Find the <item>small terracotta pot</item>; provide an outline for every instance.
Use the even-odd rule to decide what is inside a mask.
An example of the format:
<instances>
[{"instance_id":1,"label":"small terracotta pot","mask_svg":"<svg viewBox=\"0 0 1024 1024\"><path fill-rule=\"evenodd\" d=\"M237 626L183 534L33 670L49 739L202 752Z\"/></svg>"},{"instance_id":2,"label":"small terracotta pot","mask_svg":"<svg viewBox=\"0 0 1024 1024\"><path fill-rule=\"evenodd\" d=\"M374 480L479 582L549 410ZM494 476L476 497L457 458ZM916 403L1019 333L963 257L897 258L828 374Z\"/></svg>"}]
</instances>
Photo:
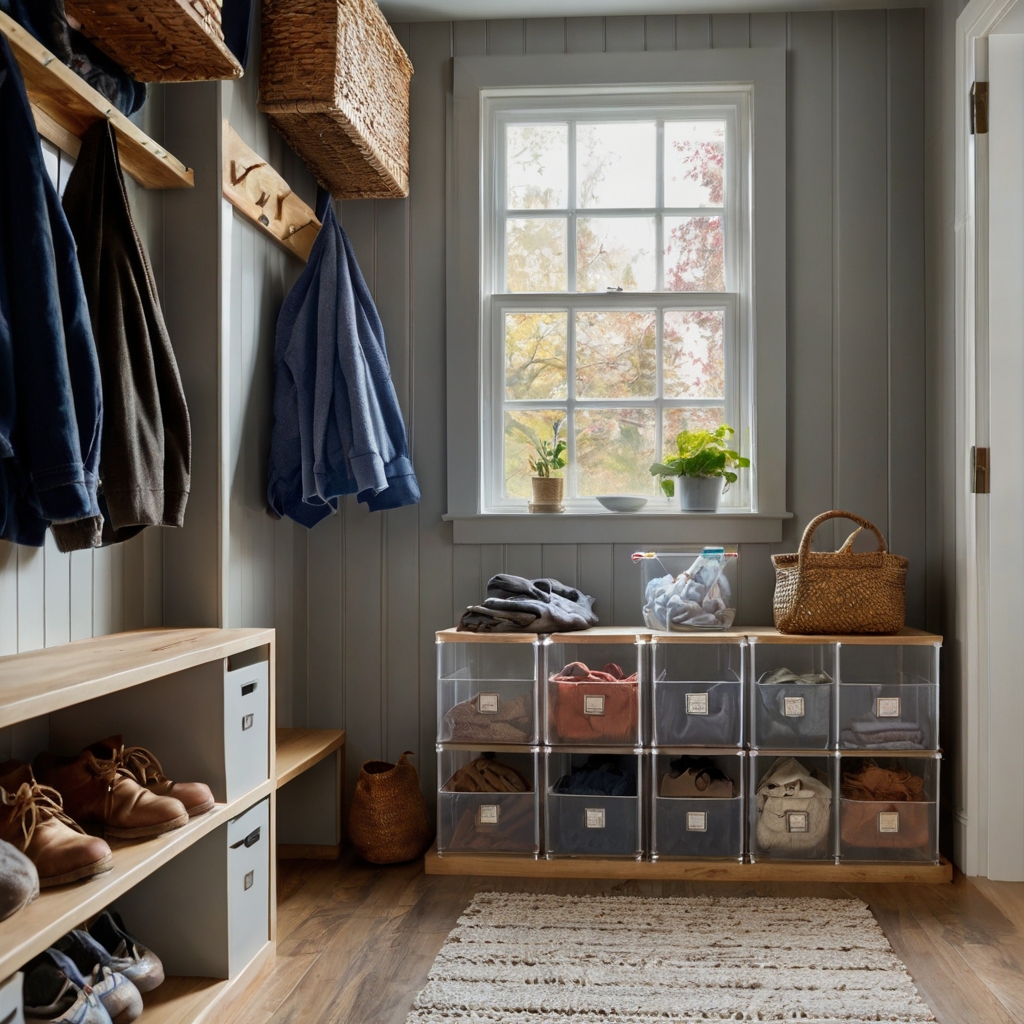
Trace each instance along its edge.
<instances>
[{"instance_id":1,"label":"small terracotta pot","mask_svg":"<svg viewBox=\"0 0 1024 1024\"><path fill-rule=\"evenodd\" d=\"M560 477L548 477L532 476L532 489L533 499L529 507L530 512L553 513L559 513L564 512L563 500L564 486L564 479Z\"/></svg>"}]
</instances>

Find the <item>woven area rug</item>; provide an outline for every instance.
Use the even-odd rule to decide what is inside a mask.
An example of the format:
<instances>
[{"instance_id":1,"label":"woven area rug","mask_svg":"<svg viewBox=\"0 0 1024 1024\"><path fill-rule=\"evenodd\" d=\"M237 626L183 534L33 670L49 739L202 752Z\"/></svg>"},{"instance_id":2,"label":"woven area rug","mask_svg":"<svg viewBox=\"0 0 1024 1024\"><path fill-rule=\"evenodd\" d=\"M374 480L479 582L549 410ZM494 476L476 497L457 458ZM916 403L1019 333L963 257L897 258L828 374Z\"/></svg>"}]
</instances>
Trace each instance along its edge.
<instances>
[{"instance_id":1,"label":"woven area rug","mask_svg":"<svg viewBox=\"0 0 1024 1024\"><path fill-rule=\"evenodd\" d=\"M679 898L478 893L442 947L406 1024L634 1024L723 1021L798 1021L802 1024L935 1021L866 905L857 900L753 898Z\"/></svg>"}]
</instances>

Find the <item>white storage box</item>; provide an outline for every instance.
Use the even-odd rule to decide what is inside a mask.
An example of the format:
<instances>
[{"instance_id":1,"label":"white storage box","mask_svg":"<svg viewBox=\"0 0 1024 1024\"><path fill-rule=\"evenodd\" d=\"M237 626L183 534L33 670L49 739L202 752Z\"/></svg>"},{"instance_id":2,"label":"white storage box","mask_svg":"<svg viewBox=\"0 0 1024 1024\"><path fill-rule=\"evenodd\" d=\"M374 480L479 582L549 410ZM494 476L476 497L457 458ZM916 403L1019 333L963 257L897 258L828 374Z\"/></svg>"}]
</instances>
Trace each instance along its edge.
<instances>
[{"instance_id":1,"label":"white storage box","mask_svg":"<svg viewBox=\"0 0 1024 1024\"><path fill-rule=\"evenodd\" d=\"M234 978L269 940L270 844L269 799L265 799L227 823L228 862L227 867L228 895L229 975Z\"/></svg>"},{"instance_id":2,"label":"white storage box","mask_svg":"<svg viewBox=\"0 0 1024 1024\"><path fill-rule=\"evenodd\" d=\"M270 717L269 694L269 663L266 648L258 648L227 660L224 687L225 698L224 733L226 788L228 802L242 796L269 778L269 735Z\"/></svg>"}]
</instances>

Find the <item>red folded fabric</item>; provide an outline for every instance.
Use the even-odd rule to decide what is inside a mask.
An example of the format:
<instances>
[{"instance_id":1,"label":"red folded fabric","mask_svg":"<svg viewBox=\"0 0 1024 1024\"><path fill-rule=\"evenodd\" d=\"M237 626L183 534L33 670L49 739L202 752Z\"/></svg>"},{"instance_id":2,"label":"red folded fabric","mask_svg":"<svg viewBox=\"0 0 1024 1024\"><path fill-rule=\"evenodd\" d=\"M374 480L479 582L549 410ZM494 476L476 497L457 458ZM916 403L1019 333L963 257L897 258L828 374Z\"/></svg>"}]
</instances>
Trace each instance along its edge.
<instances>
[{"instance_id":1,"label":"red folded fabric","mask_svg":"<svg viewBox=\"0 0 1024 1024\"><path fill-rule=\"evenodd\" d=\"M636 740L638 716L638 690L636 673L627 677L620 666L613 663L606 665L602 671L592 670L581 662L572 662L550 679L556 684L554 715L554 726L559 740L571 742L580 741L630 742ZM600 713L587 713L588 705L593 708L595 702L586 698L604 697Z\"/></svg>"}]
</instances>

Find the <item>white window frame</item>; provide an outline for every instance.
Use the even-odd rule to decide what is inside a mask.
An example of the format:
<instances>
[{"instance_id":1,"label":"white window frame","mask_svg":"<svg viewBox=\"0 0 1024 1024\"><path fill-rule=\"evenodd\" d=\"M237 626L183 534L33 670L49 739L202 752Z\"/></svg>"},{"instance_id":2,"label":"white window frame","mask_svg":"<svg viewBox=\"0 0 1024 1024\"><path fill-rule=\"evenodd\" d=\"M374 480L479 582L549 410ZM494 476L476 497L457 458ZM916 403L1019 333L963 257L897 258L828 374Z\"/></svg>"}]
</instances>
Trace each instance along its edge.
<instances>
[{"instance_id":1,"label":"white window frame","mask_svg":"<svg viewBox=\"0 0 1024 1024\"><path fill-rule=\"evenodd\" d=\"M662 409L713 405L705 399L664 399L662 392L662 313L669 310L720 309L725 313L726 369L725 420L736 429L735 441L744 455L751 451L750 326L750 125L749 94L744 91L651 86L641 92L621 87L552 90L546 89L484 90L481 96L483 185L481 230L482 280L481 357L484 385L481 413L484 451L481 506L485 513L522 511L525 499L504 497L504 360L501 322L506 311L568 310L567 345L572 360L573 310L647 310L657 314L657 395L652 399L594 401L574 399L517 403L522 408L564 405L569 413L566 436L568 447L567 494L574 494L576 469L573 417L576 408L648 407L656 409L655 459L660 460L666 450L662 432ZM726 199L722 209L726 243L725 292L672 291L604 293L597 292L505 293L505 218L515 216L568 218L569 223L580 216L654 216L661 250L661 215L706 216L709 211L696 208L664 209L659 195L654 210L574 210L575 169L572 148L569 155L569 206L574 212L537 210L507 211L503 137L507 124L562 119L569 121L714 120L727 123ZM723 506L751 511L750 473L742 473L738 482L723 497ZM574 511L603 512L595 497L566 498L565 507ZM575 262L571 227L567 236L568 276L572 284ZM651 494L651 509L670 512L673 506ZM659 131L659 182L663 142ZM573 365L566 368L571 393Z\"/></svg>"},{"instance_id":2,"label":"white window frame","mask_svg":"<svg viewBox=\"0 0 1024 1024\"><path fill-rule=\"evenodd\" d=\"M456 543L631 542L678 543L715 539L725 542L779 542L786 503L786 54L781 48L654 53L454 58L448 125L447 268L447 430L448 514ZM744 452L752 457L747 510L725 508L719 514L684 514L651 505L636 516L616 516L575 508L561 516L530 516L525 507L488 509L485 470L492 439L483 435L486 406L493 402L493 369L484 338L494 329L495 303L489 300L490 252L482 240L484 203L494 186L483 174L482 146L486 141L484 106L489 95L568 90L611 92L744 95L750 108L750 310L737 309L738 318L746 315L750 349L746 359L750 417L739 436ZM620 293L624 302L642 309L641 298L671 299L679 309L698 293ZM577 293L584 304L599 297L592 293Z\"/></svg>"}]
</instances>

